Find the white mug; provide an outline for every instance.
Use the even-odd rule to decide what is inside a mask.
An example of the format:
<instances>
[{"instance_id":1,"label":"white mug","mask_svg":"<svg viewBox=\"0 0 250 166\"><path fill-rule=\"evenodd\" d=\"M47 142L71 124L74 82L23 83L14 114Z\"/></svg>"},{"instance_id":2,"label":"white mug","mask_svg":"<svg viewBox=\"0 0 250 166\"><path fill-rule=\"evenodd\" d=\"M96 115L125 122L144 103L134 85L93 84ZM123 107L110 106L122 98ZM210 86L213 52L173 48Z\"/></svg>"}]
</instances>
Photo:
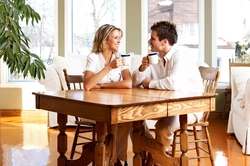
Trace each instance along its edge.
<instances>
[{"instance_id":1,"label":"white mug","mask_svg":"<svg viewBox=\"0 0 250 166\"><path fill-rule=\"evenodd\" d=\"M122 60L123 65L125 66L129 66L131 62L131 58L130 54L121 54Z\"/></svg>"},{"instance_id":2,"label":"white mug","mask_svg":"<svg viewBox=\"0 0 250 166\"><path fill-rule=\"evenodd\" d=\"M153 65L158 64L158 52L151 52L153 53L149 53L148 56L150 64L151 64Z\"/></svg>"}]
</instances>

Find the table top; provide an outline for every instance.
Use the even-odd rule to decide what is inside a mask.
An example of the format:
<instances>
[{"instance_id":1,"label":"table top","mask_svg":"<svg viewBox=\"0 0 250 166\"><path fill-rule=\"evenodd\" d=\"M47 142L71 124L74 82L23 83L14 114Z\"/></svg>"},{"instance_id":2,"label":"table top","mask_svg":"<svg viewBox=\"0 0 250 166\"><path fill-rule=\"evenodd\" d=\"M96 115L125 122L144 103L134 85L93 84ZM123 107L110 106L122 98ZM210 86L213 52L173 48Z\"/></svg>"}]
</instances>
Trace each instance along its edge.
<instances>
[{"instance_id":1,"label":"table top","mask_svg":"<svg viewBox=\"0 0 250 166\"><path fill-rule=\"evenodd\" d=\"M132 105L136 105L139 103L145 103L143 104L150 103L159 102L174 101L203 98L212 97L216 96L216 94L196 92L169 91L165 90L159 90L139 88L133 88L131 89L95 89L90 91L78 90L55 91L37 92L33 92L32 94L40 96L47 96L59 98L64 98L64 99L80 101L88 103L106 105L114 107L127 106Z\"/></svg>"},{"instance_id":2,"label":"table top","mask_svg":"<svg viewBox=\"0 0 250 166\"><path fill-rule=\"evenodd\" d=\"M133 88L131 89L97 89L89 91L79 90L56 91L38 92L33 92L36 97L36 108L43 109L60 113L70 115L86 118L110 124L115 124L125 122L149 119L153 119L167 116L171 116L195 112L210 111L215 111L215 94L196 92L188 92L174 91L158 90L138 88Z\"/></svg>"}]
</instances>

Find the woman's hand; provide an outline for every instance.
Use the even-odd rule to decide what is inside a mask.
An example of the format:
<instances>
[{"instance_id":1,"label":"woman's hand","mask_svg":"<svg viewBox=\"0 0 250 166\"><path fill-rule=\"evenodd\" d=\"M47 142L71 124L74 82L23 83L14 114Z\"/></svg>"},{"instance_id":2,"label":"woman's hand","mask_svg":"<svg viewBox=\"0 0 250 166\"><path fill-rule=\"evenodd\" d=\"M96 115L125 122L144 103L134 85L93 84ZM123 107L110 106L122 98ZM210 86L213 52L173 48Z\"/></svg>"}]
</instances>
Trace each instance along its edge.
<instances>
[{"instance_id":1,"label":"woman's hand","mask_svg":"<svg viewBox=\"0 0 250 166\"><path fill-rule=\"evenodd\" d=\"M91 89L101 89L101 84L96 84L98 85L96 85Z\"/></svg>"},{"instance_id":2,"label":"woman's hand","mask_svg":"<svg viewBox=\"0 0 250 166\"><path fill-rule=\"evenodd\" d=\"M115 57L109 64L112 69L118 68L118 67L122 66L122 58L120 57Z\"/></svg>"}]
</instances>

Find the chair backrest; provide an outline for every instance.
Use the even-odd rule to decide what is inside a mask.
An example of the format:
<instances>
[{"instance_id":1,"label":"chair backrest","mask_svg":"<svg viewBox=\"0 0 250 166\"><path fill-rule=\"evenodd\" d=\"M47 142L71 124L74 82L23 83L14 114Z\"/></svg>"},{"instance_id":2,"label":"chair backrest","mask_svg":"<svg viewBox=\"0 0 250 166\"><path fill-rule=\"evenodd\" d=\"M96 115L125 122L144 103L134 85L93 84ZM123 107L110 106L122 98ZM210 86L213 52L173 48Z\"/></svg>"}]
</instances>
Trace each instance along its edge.
<instances>
[{"instance_id":1,"label":"chair backrest","mask_svg":"<svg viewBox=\"0 0 250 166\"><path fill-rule=\"evenodd\" d=\"M219 68L207 67L200 66L199 69L201 76L203 80L204 88L204 92L211 93L215 93L217 86L220 75L220 73Z\"/></svg>"},{"instance_id":2,"label":"chair backrest","mask_svg":"<svg viewBox=\"0 0 250 166\"><path fill-rule=\"evenodd\" d=\"M83 79L84 75L83 74L81 75L69 75L67 74L67 70L65 69L63 69L65 79L67 87L68 87L68 90L72 90L83 89Z\"/></svg>"},{"instance_id":3,"label":"chair backrest","mask_svg":"<svg viewBox=\"0 0 250 166\"><path fill-rule=\"evenodd\" d=\"M201 76L203 80L204 90L204 92L209 93L215 93L216 91L217 86L220 75L220 71L219 68L207 67L200 66L199 69ZM203 117L201 118L200 122L204 122L207 123L210 112L211 111L208 111L203 113Z\"/></svg>"}]
</instances>

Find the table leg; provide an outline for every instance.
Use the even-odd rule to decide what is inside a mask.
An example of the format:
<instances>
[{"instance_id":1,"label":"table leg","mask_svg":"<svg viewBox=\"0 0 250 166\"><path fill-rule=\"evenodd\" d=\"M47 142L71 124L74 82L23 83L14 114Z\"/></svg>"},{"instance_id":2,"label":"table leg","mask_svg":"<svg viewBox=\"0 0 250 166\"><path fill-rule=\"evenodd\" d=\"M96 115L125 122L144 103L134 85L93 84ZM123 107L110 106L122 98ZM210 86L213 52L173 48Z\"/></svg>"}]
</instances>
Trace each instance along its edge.
<instances>
[{"instance_id":1,"label":"table leg","mask_svg":"<svg viewBox=\"0 0 250 166\"><path fill-rule=\"evenodd\" d=\"M187 153L188 151L188 135L187 126L188 128L187 119L187 114L183 115L181 115L179 116L180 120L181 133L180 134L180 147L182 152L181 159L181 165L184 166L188 166L189 162L188 163L188 159L189 161Z\"/></svg>"},{"instance_id":2,"label":"table leg","mask_svg":"<svg viewBox=\"0 0 250 166\"><path fill-rule=\"evenodd\" d=\"M65 155L65 154L67 150L67 134L65 133L66 129L67 117L67 115L58 113L57 115L58 123L59 133L57 139L58 140L57 147L59 149L57 149L60 155L59 156L57 160L58 164L58 166L64 166L66 165L66 161L67 159Z\"/></svg>"},{"instance_id":3,"label":"table leg","mask_svg":"<svg viewBox=\"0 0 250 166\"><path fill-rule=\"evenodd\" d=\"M140 147L137 148L141 148L141 151L146 151L150 153L151 153L152 157L153 157L154 161L162 166L171 166L169 165L179 166L180 164L180 158L176 157L172 157L167 155L166 152L166 150L162 143L155 139L148 137L145 134L144 136L145 132L142 131L139 139L137 139L141 142L137 143L137 141L135 146L138 144ZM144 130L144 128L141 129ZM133 144L134 146L134 141ZM134 152L136 155L135 151Z\"/></svg>"},{"instance_id":4,"label":"table leg","mask_svg":"<svg viewBox=\"0 0 250 166\"><path fill-rule=\"evenodd\" d=\"M107 127L106 123L98 122L96 122L96 128L97 138L97 142L95 148L95 162L96 166L104 166L105 164L106 147L105 143L104 143L107 131Z\"/></svg>"},{"instance_id":5,"label":"table leg","mask_svg":"<svg viewBox=\"0 0 250 166\"><path fill-rule=\"evenodd\" d=\"M114 166L114 165L116 161L116 139L115 134L116 136L116 131L117 125L108 125L108 134L106 138L106 156L108 163L109 161L109 166Z\"/></svg>"},{"instance_id":6,"label":"table leg","mask_svg":"<svg viewBox=\"0 0 250 166\"><path fill-rule=\"evenodd\" d=\"M134 154L133 161L133 165L136 166L142 166L142 159L140 153L141 153L140 134L140 129L141 123L140 121L136 121L134 122L133 123L133 131L132 135L133 149Z\"/></svg>"}]
</instances>

